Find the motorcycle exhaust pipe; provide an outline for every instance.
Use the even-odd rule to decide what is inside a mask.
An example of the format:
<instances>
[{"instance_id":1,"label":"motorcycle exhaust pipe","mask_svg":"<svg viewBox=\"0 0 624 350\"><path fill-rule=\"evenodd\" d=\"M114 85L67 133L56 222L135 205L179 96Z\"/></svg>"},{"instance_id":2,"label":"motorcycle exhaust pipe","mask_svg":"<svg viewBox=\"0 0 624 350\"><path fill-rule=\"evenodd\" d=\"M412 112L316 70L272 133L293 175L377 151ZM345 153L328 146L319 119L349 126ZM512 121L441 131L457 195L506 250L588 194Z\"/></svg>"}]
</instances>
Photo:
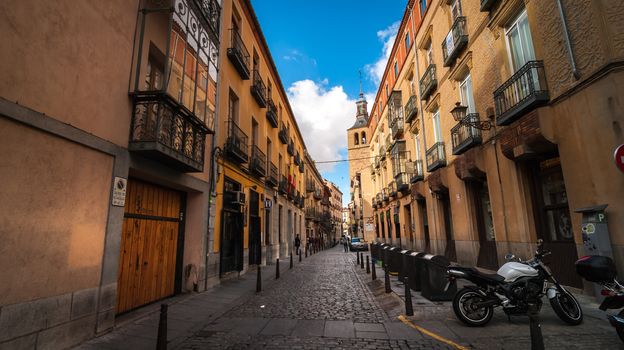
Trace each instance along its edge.
<instances>
[{"instance_id":1,"label":"motorcycle exhaust pipe","mask_svg":"<svg viewBox=\"0 0 624 350\"><path fill-rule=\"evenodd\" d=\"M461 271L450 269L448 271L447 269L447 273L450 277L459 278L466 278L467 276L467 274Z\"/></svg>"},{"instance_id":2,"label":"motorcycle exhaust pipe","mask_svg":"<svg viewBox=\"0 0 624 350\"><path fill-rule=\"evenodd\" d=\"M499 305L500 304L500 300L496 299L490 299L480 303L475 303L474 306L478 309L490 307Z\"/></svg>"}]
</instances>

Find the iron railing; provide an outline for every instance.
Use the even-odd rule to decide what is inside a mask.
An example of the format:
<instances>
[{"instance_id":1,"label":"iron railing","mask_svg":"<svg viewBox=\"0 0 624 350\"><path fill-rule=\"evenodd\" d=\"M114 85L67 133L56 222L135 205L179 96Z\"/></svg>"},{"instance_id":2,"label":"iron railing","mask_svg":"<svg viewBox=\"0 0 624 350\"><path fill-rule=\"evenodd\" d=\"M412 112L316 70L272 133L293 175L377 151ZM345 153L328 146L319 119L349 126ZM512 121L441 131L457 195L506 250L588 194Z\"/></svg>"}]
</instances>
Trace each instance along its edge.
<instances>
[{"instance_id":1,"label":"iron railing","mask_svg":"<svg viewBox=\"0 0 624 350\"><path fill-rule=\"evenodd\" d=\"M481 143L482 141L481 132L482 131L466 123L475 123L479 122L479 113L470 113L464 119L464 123L460 122L451 129L451 135L453 151L454 156L461 154L472 147Z\"/></svg>"},{"instance_id":2,"label":"iron railing","mask_svg":"<svg viewBox=\"0 0 624 350\"><path fill-rule=\"evenodd\" d=\"M304 163L302 160L301 163L299 165L299 172L303 174L305 169L304 164Z\"/></svg>"},{"instance_id":3,"label":"iron railing","mask_svg":"<svg viewBox=\"0 0 624 350\"><path fill-rule=\"evenodd\" d=\"M227 55L233 65L243 80L248 80L250 77L250 57L249 53L242 40L237 30L230 29L231 38L231 42L230 46L227 50Z\"/></svg>"},{"instance_id":4,"label":"iron railing","mask_svg":"<svg viewBox=\"0 0 624 350\"><path fill-rule=\"evenodd\" d=\"M389 152L392 148L394 144L393 141L392 135L391 134L387 134L385 140L385 146L386 152Z\"/></svg>"},{"instance_id":5,"label":"iron railing","mask_svg":"<svg viewBox=\"0 0 624 350\"><path fill-rule=\"evenodd\" d=\"M386 187L382 189L382 198L383 202L388 202L389 200L389 191L387 187Z\"/></svg>"},{"instance_id":6,"label":"iron railing","mask_svg":"<svg viewBox=\"0 0 624 350\"><path fill-rule=\"evenodd\" d=\"M380 144L380 147L378 151L378 156L380 161L383 161L385 159L386 155L386 151L385 146L384 144Z\"/></svg>"},{"instance_id":7,"label":"iron railing","mask_svg":"<svg viewBox=\"0 0 624 350\"><path fill-rule=\"evenodd\" d=\"M411 95L406 104L404 114L406 123L410 123L417 115L418 110L417 108L416 101L416 97L415 95Z\"/></svg>"},{"instance_id":8,"label":"iron railing","mask_svg":"<svg viewBox=\"0 0 624 350\"><path fill-rule=\"evenodd\" d=\"M322 199L322 193L320 189L319 188L315 188L314 193L314 195L313 195L316 200L318 200Z\"/></svg>"},{"instance_id":9,"label":"iron railing","mask_svg":"<svg viewBox=\"0 0 624 350\"><path fill-rule=\"evenodd\" d=\"M294 161L295 165L299 166L301 163L301 159L299 151L297 151L295 156L294 157Z\"/></svg>"},{"instance_id":10,"label":"iron railing","mask_svg":"<svg viewBox=\"0 0 624 350\"><path fill-rule=\"evenodd\" d=\"M397 185L395 181L391 181L389 184L388 189L389 193L389 197L393 197L396 198L398 193Z\"/></svg>"},{"instance_id":11,"label":"iron railing","mask_svg":"<svg viewBox=\"0 0 624 350\"><path fill-rule=\"evenodd\" d=\"M292 138L291 137L287 147L287 151L289 155L294 156L295 153L294 142Z\"/></svg>"},{"instance_id":12,"label":"iron railing","mask_svg":"<svg viewBox=\"0 0 624 350\"><path fill-rule=\"evenodd\" d=\"M410 179L410 183L415 183L424 179L424 174L422 160L418 159L413 162L413 173Z\"/></svg>"},{"instance_id":13,"label":"iron railing","mask_svg":"<svg viewBox=\"0 0 624 350\"><path fill-rule=\"evenodd\" d=\"M410 181L414 170L408 166L409 151L402 151L393 153L393 177L396 183L397 189L398 191L403 192L410 188L409 187Z\"/></svg>"},{"instance_id":14,"label":"iron railing","mask_svg":"<svg viewBox=\"0 0 624 350\"><path fill-rule=\"evenodd\" d=\"M257 145L253 145L252 148L250 167L250 170L259 176L262 177L266 176L266 157L265 153L261 151Z\"/></svg>"},{"instance_id":15,"label":"iron railing","mask_svg":"<svg viewBox=\"0 0 624 350\"><path fill-rule=\"evenodd\" d=\"M422 77L419 82L419 85L421 97L422 100L426 100L435 90L437 86L436 72L436 68L435 64L430 64L424 73Z\"/></svg>"},{"instance_id":16,"label":"iron railing","mask_svg":"<svg viewBox=\"0 0 624 350\"><path fill-rule=\"evenodd\" d=\"M239 162L244 163L248 162L248 137L238 126L232 119L229 119L227 123L228 136L226 142L225 147L226 153L231 159Z\"/></svg>"},{"instance_id":17,"label":"iron railing","mask_svg":"<svg viewBox=\"0 0 624 350\"><path fill-rule=\"evenodd\" d=\"M442 43L443 60L445 68L452 65L455 60L466 46L468 42L468 37L465 26L466 20L465 16L460 16L455 19L450 31Z\"/></svg>"},{"instance_id":18,"label":"iron railing","mask_svg":"<svg viewBox=\"0 0 624 350\"><path fill-rule=\"evenodd\" d=\"M403 112L403 108L397 108L393 114L393 118L391 119L390 126L392 132L391 134L392 136L395 140L400 138L403 134L404 125Z\"/></svg>"},{"instance_id":19,"label":"iron railing","mask_svg":"<svg viewBox=\"0 0 624 350\"><path fill-rule=\"evenodd\" d=\"M310 208L306 208L305 213L306 220L307 219L313 220L316 216L316 208L312 207L308 207Z\"/></svg>"},{"instance_id":20,"label":"iron railing","mask_svg":"<svg viewBox=\"0 0 624 350\"><path fill-rule=\"evenodd\" d=\"M276 165L271 162L269 166L269 172L267 177L266 182L270 187L276 187L278 184L278 170L276 166Z\"/></svg>"},{"instance_id":21,"label":"iron railing","mask_svg":"<svg viewBox=\"0 0 624 350\"><path fill-rule=\"evenodd\" d=\"M306 182L306 192L311 193L315 191L315 185L313 181L309 180L307 181Z\"/></svg>"},{"instance_id":22,"label":"iron railing","mask_svg":"<svg viewBox=\"0 0 624 350\"><path fill-rule=\"evenodd\" d=\"M549 100L549 95L546 83L543 61L529 61L523 66L507 81L494 91L494 99L496 110L497 119L496 121L497 125L507 125L518 119L523 115L537 107L546 104Z\"/></svg>"},{"instance_id":23,"label":"iron railing","mask_svg":"<svg viewBox=\"0 0 624 350\"><path fill-rule=\"evenodd\" d=\"M289 140L289 130L282 121L281 124L281 126L278 135L279 138L283 145L284 144L288 144Z\"/></svg>"},{"instance_id":24,"label":"iron railing","mask_svg":"<svg viewBox=\"0 0 624 350\"><path fill-rule=\"evenodd\" d=\"M221 7L217 0L194 0L204 18L216 36L218 36L219 30L220 19Z\"/></svg>"},{"instance_id":25,"label":"iron railing","mask_svg":"<svg viewBox=\"0 0 624 350\"><path fill-rule=\"evenodd\" d=\"M267 106L267 99L266 95L267 91L266 86L260 75L258 70L254 69L253 72L253 82L250 88L251 93L254 98L259 106L263 108Z\"/></svg>"},{"instance_id":26,"label":"iron railing","mask_svg":"<svg viewBox=\"0 0 624 350\"><path fill-rule=\"evenodd\" d=\"M426 151L426 155L427 171L431 172L441 167L446 166L446 162L444 142L437 142L430 148Z\"/></svg>"},{"instance_id":27,"label":"iron railing","mask_svg":"<svg viewBox=\"0 0 624 350\"><path fill-rule=\"evenodd\" d=\"M285 195L288 189L288 181L285 175L281 175L280 181L278 187L278 189L280 194Z\"/></svg>"},{"instance_id":28,"label":"iron railing","mask_svg":"<svg viewBox=\"0 0 624 350\"><path fill-rule=\"evenodd\" d=\"M269 96L267 100L267 106L266 117L269 123L273 128L277 128L278 126L278 120L277 109L275 104L271 97Z\"/></svg>"}]
</instances>

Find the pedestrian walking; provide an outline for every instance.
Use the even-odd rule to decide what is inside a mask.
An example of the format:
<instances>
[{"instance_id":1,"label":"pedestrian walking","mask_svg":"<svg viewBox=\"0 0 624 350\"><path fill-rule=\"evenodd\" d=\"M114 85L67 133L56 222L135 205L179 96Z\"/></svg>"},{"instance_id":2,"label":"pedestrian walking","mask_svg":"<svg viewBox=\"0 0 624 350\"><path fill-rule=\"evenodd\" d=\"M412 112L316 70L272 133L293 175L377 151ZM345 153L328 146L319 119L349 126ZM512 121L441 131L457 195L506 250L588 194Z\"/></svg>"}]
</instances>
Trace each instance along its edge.
<instances>
[{"instance_id":1,"label":"pedestrian walking","mask_svg":"<svg viewBox=\"0 0 624 350\"><path fill-rule=\"evenodd\" d=\"M301 240L299 235L297 233L295 240L296 255L300 255L300 250Z\"/></svg>"}]
</instances>

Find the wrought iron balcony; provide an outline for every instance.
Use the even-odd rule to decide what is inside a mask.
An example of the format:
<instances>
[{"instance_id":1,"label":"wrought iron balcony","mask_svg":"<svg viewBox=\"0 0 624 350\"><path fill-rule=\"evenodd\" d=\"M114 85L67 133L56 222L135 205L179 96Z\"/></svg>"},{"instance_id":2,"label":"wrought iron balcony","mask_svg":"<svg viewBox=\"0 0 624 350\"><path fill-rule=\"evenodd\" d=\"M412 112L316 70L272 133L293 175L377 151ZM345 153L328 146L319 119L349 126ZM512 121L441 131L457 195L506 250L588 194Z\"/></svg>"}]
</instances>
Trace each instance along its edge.
<instances>
[{"instance_id":1,"label":"wrought iron balcony","mask_svg":"<svg viewBox=\"0 0 624 350\"><path fill-rule=\"evenodd\" d=\"M403 133L404 126L402 109L400 109L400 113L397 113L391 121L390 126L392 132L391 136L396 140L402 137Z\"/></svg>"},{"instance_id":2,"label":"wrought iron balcony","mask_svg":"<svg viewBox=\"0 0 624 350\"><path fill-rule=\"evenodd\" d=\"M305 218L310 220L314 220L316 216L316 208L312 207L308 208L306 208L305 213Z\"/></svg>"},{"instance_id":3,"label":"wrought iron balcony","mask_svg":"<svg viewBox=\"0 0 624 350\"><path fill-rule=\"evenodd\" d=\"M241 163L248 163L248 143L247 145L248 138L246 134L242 131L234 121L230 119L227 124L228 134L225 146L226 155L232 160Z\"/></svg>"},{"instance_id":4,"label":"wrought iron balcony","mask_svg":"<svg viewBox=\"0 0 624 350\"><path fill-rule=\"evenodd\" d=\"M321 203L323 205L327 206L331 203L329 203L329 199L327 198L322 198Z\"/></svg>"},{"instance_id":5,"label":"wrought iron balcony","mask_svg":"<svg viewBox=\"0 0 624 350\"><path fill-rule=\"evenodd\" d=\"M453 154L457 155L461 154L472 147L482 143L481 131L474 127L460 122L451 129L451 136L452 140ZM479 121L479 113L472 113L467 115L464 119L467 122L475 123Z\"/></svg>"},{"instance_id":6,"label":"wrought iron balcony","mask_svg":"<svg viewBox=\"0 0 624 350\"><path fill-rule=\"evenodd\" d=\"M383 200L382 193L377 193L375 197L375 199L377 203L377 205L381 207Z\"/></svg>"},{"instance_id":7,"label":"wrought iron balcony","mask_svg":"<svg viewBox=\"0 0 624 350\"><path fill-rule=\"evenodd\" d=\"M299 172L303 174L305 170L304 162L302 160L301 163L299 165Z\"/></svg>"},{"instance_id":8,"label":"wrought iron balcony","mask_svg":"<svg viewBox=\"0 0 624 350\"><path fill-rule=\"evenodd\" d=\"M280 194L285 195L287 191L289 185L286 176L282 175L279 183L278 188Z\"/></svg>"},{"instance_id":9,"label":"wrought iron balcony","mask_svg":"<svg viewBox=\"0 0 624 350\"><path fill-rule=\"evenodd\" d=\"M386 136L385 143L386 151L387 153L391 150L394 145L393 139L391 134L389 134Z\"/></svg>"},{"instance_id":10,"label":"wrought iron balcony","mask_svg":"<svg viewBox=\"0 0 624 350\"><path fill-rule=\"evenodd\" d=\"M193 0L198 7L203 17L210 27L214 33L218 34L219 30L221 7L217 0Z\"/></svg>"},{"instance_id":11,"label":"wrought iron balcony","mask_svg":"<svg viewBox=\"0 0 624 350\"><path fill-rule=\"evenodd\" d=\"M267 91L266 86L260 75L258 70L253 70L253 82L250 88L251 93L254 98L259 106L263 108L267 106L267 96L266 98Z\"/></svg>"},{"instance_id":12,"label":"wrought iron balcony","mask_svg":"<svg viewBox=\"0 0 624 350\"><path fill-rule=\"evenodd\" d=\"M403 192L409 190L409 186L411 178L414 172L413 166L409 166L413 163L412 162L408 162L409 152L405 151L401 152L397 152L395 157L393 159L393 176L396 183L397 189L399 192Z\"/></svg>"},{"instance_id":13,"label":"wrought iron balcony","mask_svg":"<svg viewBox=\"0 0 624 350\"><path fill-rule=\"evenodd\" d=\"M260 177L266 176L266 156L260 149L256 144L252 148L251 160L250 165L250 169L252 172Z\"/></svg>"},{"instance_id":14,"label":"wrought iron balcony","mask_svg":"<svg viewBox=\"0 0 624 350\"><path fill-rule=\"evenodd\" d=\"M314 193L314 199L318 200L322 199L322 193L320 189L319 188L315 188Z\"/></svg>"},{"instance_id":15,"label":"wrought iron balcony","mask_svg":"<svg viewBox=\"0 0 624 350\"><path fill-rule=\"evenodd\" d=\"M546 104L549 100L549 95L546 83L543 61L529 61L514 74L494 92L494 99L497 119L496 125L508 125L530 111L538 107Z\"/></svg>"},{"instance_id":16,"label":"wrought iron balcony","mask_svg":"<svg viewBox=\"0 0 624 350\"><path fill-rule=\"evenodd\" d=\"M375 169L379 169L380 167L381 161L381 157L378 155L376 155L374 159L374 165Z\"/></svg>"},{"instance_id":17,"label":"wrought iron balcony","mask_svg":"<svg viewBox=\"0 0 624 350\"><path fill-rule=\"evenodd\" d=\"M297 151L295 156L294 157L294 161L295 165L299 166L301 163L301 158L299 152L300 151Z\"/></svg>"},{"instance_id":18,"label":"wrought iron balcony","mask_svg":"<svg viewBox=\"0 0 624 350\"><path fill-rule=\"evenodd\" d=\"M205 146L205 136L209 131L205 124L167 95L163 93L153 93L151 94L135 94L130 140L128 148L132 151L167 164L183 172L203 172Z\"/></svg>"},{"instance_id":19,"label":"wrought iron balcony","mask_svg":"<svg viewBox=\"0 0 624 350\"><path fill-rule=\"evenodd\" d=\"M439 168L446 166L446 162L444 142L437 142L430 148L426 151L426 155L427 171L431 172Z\"/></svg>"},{"instance_id":20,"label":"wrought iron balcony","mask_svg":"<svg viewBox=\"0 0 624 350\"><path fill-rule=\"evenodd\" d=\"M395 198L397 197L398 191L397 185L395 181L391 181L388 186L389 196Z\"/></svg>"},{"instance_id":21,"label":"wrought iron balcony","mask_svg":"<svg viewBox=\"0 0 624 350\"><path fill-rule=\"evenodd\" d=\"M424 174L422 160L415 160L413 163L414 171L410 179L410 183L415 183L424 179Z\"/></svg>"},{"instance_id":22,"label":"wrought iron balcony","mask_svg":"<svg viewBox=\"0 0 624 350\"><path fill-rule=\"evenodd\" d=\"M288 144L289 140L289 132L288 127L287 129L285 125L282 121L280 129L278 136L282 144Z\"/></svg>"},{"instance_id":23,"label":"wrought iron balcony","mask_svg":"<svg viewBox=\"0 0 624 350\"><path fill-rule=\"evenodd\" d=\"M289 155L294 156L295 152L294 143L293 139L291 138L289 142L287 147L287 151Z\"/></svg>"},{"instance_id":24,"label":"wrought iron balcony","mask_svg":"<svg viewBox=\"0 0 624 350\"><path fill-rule=\"evenodd\" d=\"M498 1L499 0L481 0L480 3L480 11L483 12L489 12L494 6Z\"/></svg>"},{"instance_id":25,"label":"wrought iron balcony","mask_svg":"<svg viewBox=\"0 0 624 350\"><path fill-rule=\"evenodd\" d=\"M306 182L306 192L311 193L315 191L315 185L313 181L309 180L307 181Z\"/></svg>"},{"instance_id":26,"label":"wrought iron balcony","mask_svg":"<svg viewBox=\"0 0 624 350\"><path fill-rule=\"evenodd\" d=\"M378 153L379 160L382 161L385 159L386 155L385 145L381 144Z\"/></svg>"},{"instance_id":27,"label":"wrought iron balcony","mask_svg":"<svg viewBox=\"0 0 624 350\"><path fill-rule=\"evenodd\" d=\"M242 40L239 33L235 29L230 29L231 38L231 42L230 46L227 50L227 55L229 59L243 80L248 80L250 77L250 57L249 53Z\"/></svg>"},{"instance_id":28,"label":"wrought iron balcony","mask_svg":"<svg viewBox=\"0 0 624 350\"><path fill-rule=\"evenodd\" d=\"M418 113L417 114L418 111L416 103L416 97L415 95L411 95L406 104L404 114L406 123L411 123L416 117Z\"/></svg>"},{"instance_id":29,"label":"wrought iron balcony","mask_svg":"<svg viewBox=\"0 0 624 350\"><path fill-rule=\"evenodd\" d=\"M269 97L267 100L267 106L266 117L269 123L273 128L277 128L278 126L278 122L277 109L275 104L273 100Z\"/></svg>"},{"instance_id":30,"label":"wrought iron balcony","mask_svg":"<svg viewBox=\"0 0 624 350\"><path fill-rule=\"evenodd\" d=\"M389 189L387 188L383 188L382 191L382 200L387 203L389 200Z\"/></svg>"},{"instance_id":31,"label":"wrought iron balcony","mask_svg":"<svg viewBox=\"0 0 624 350\"><path fill-rule=\"evenodd\" d=\"M276 166L276 165L271 162L269 166L269 171L268 175L266 179L266 184L273 188L274 188L279 185L278 184L278 170Z\"/></svg>"},{"instance_id":32,"label":"wrought iron balcony","mask_svg":"<svg viewBox=\"0 0 624 350\"><path fill-rule=\"evenodd\" d=\"M458 16L455 20L450 30L442 44L443 58L444 66L447 67L452 65L463 49L467 46L468 40L467 32L465 27L466 19L464 16Z\"/></svg>"},{"instance_id":33,"label":"wrought iron balcony","mask_svg":"<svg viewBox=\"0 0 624 350\"><path fill-rule=\"evenodd\" d=\"M424 73L422 77L419 82L419 85L421 97L422 100L426 100L433 93L437 87L436 68L435 64L430 64Z\"/></svg>"},{"instance_id":34,"label":"wrought iron balcony","mask_svg":"<svg viewBox=\"0 0 624 350\"><path fill-rule=\"evenodd\" d=\"M286 193L289 200L294 201L295 192L295 188L292 183L288 183Z\"/></svg>"}]
</instances>

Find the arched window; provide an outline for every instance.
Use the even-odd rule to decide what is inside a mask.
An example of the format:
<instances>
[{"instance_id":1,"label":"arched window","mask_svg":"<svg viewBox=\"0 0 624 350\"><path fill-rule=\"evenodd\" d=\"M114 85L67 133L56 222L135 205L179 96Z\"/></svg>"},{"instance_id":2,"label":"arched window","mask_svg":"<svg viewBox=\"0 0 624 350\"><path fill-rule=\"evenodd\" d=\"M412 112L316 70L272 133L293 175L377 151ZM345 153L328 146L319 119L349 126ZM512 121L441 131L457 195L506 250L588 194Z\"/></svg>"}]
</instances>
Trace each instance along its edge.
<instances>
[{"instance_id":1,"label":"arched window","mask_svg":"<svg viewBox=\"0 0 624 350\"><path fill-rule=\"evenodd\" d=\"M361 134L361 144L366 144L366 134L367 133L363 132Z\"/></svg>"},{"instance_id":2,"label":"arched window","mask_svg":"<svg viewBox=\"0 0 624 350\"><path fill-rule=\"evenodd\" d=\"M359 144L359 137L358 133L355 133L354 136L354 144L357 145Z\"/></svg>"}]
</instances>

